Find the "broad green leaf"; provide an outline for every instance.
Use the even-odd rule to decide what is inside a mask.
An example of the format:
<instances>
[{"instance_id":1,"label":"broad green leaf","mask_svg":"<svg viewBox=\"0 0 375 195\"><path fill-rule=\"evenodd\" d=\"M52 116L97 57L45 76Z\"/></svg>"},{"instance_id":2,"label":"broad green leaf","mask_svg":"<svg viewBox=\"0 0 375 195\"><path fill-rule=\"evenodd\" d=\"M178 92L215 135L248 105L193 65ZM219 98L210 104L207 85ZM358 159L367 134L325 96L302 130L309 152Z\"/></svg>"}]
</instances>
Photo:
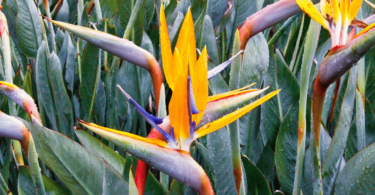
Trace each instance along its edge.
<instances>
[{"instance_id":1,"label":"broad green leaf","mask_svg":"<svg viewBox=\"0 0 375 195\"><path fill-rule=\"evenodd\" d=\"M280 124L283 121L286 114L290 110L293 105L294 107L294 102L299 100L299 84L297 80L287 66L285 62L282 58L282 55L277 49L275 54L273 53L271 48L270 55L270 64L267 72L265 75L264 86L270 85L270 91L282 89L279 93L276 98L273 98L263 104L262 109L262 124L268 140L268 143L274 148Z\"/></svg>"},{"instance_id":2,"label":"broad green leaf","mask_svg":"<svg viewBox=\"0 0 375 195\"><path fill-rule=\"evenodd\" d=\"M62 75L62 68L59 59L56 54L52 53L48 60L48 68L47 66L48 73L48 77L50 84L51 89L54 100L56 111L56 115L58 119L58 123L59 131L65 135L73 134L73 112L71 103L69 97L65 88L64 81Z\"/></svg>"},{"instance_id":3,"label":"broad green leaf","mask_svg":"<svg viewBox=\"0 0 375 195\"><path fill-rule=\"evenodd\" d=\"M247 187L248 193L246 194L255 195L261 194L264 195L270 195L272 194L270 188L266 179L260 170L245 156L243 156L242 159L245 168L247 183Z\"/></svg>"},{"instance_id":4,"label":"broad green leaf","mask_svg":"<svg viewBox=\"0 0 375 195\"><path fill-rule=\"evenodd\" d=\"M8 186L1 174L0 175L0 194L5 195L6 195L9 190Z\"/></svg>"},{"instance_id":5,"label":"broad green leaf","mask_svg":"<svg viewBox=\"0 0 375 195\"><path fill-rule=\"evenodd\" d=\"M173 10L169 16L167 15L165 16L169 17L165 19L167 19L167 24L169 25L173 23L171 22L174 22L177 16L178 14L179 16L179 12L183 14L184 15L186 15L188 9L191 5L191 1L189 0L180 0L177 5L175 9L173 9Z\"/></svg>"},{"instance_id":6,"label":"broad green leaf","mask_svg":"<svg viewBox=\"0 0 375 195\"><path fill-rule=\"evenodd\" d=\"M46 193L44 187L45 189L43 182L39 164L38 159L38 154L37 154L35 145L33 137L30 135L29 139L28 154L28 163L29 161L31 175L34 186L35 193L39 195L45 195Z\"/></svg>"},{"instance_id":7,"label":"broad green leaf","mask_svg":"<svg viewBox=\"0 0 375 195\"><path fill-rule=\"evenodd\" d=\"M201 50L203 50L204 46L206 46L208 55L214 64L218 65L219 64L219 60L218 49L217 47L215 34L214 30L210 17L206 15L204 18L203 24L201 30L200 39L197 44L198 44L198 48Z\"/></svg>"},{"instance_id":8,"label":"broad green leaf","mask_svg":"<svg viewBox=\"0 0 375 195\"><path fill-rule=\"evenodd\" d=\"M33 125L27 122L24 122L32 134L35 141L37 151L40 159L51 169L52 169L59 178L70 190L74 194L102 194L104 186L108 184L112 186L111 190L113 193L120 194L128 192L128 184L123 180L119 174L118 174L93 154L77 143L59 133L48 129Z\"/></svg>"},{"instance_id":9,"label":"broad green leaf","mask_svg":"<svg viewBox=\"0 0 375 195\"><path fill-rule=\"evenodd\" d=\"M194 22L194 29L197 30L201 25L205 17L208 4L208 0L194 0L191 6L191 10Z\"/></svg>"},{"instance_id":10,"label":"broad green leaf","mask_svg":"<svg viewBox=\"0 0 375 195\"><path fill-rule=\"evenodd\" d=\"M365 131L366 137L366 146L367 146L375 142L375 117L374 110L369 101L367 100L366 99L365 112L365 125L366 133Z\"/></svg>"},{"instance_id":11,"label":"broad green leaf","mask_svg":"<svg viewBox=\"0 0 375 195\"><path fill-rule=\"evenodd\" d=\"M53 15L56 15L55 20L59 21L68 22L70 14L69 11L70 11L69 8L69 4L67 0L65 1L63 1L62 4L56 13L53 13Z\"/></svg>"},{"instance_id":12,"label":"broad green leaf","mask_svg":"<svg viewBox=\"0 0 375 195\"><path fill-rule=\"evenodd\" d=\"M154 0L145 0L145 9L144 26L144 30L147 30L154 14L155 9L159 10L160 8L161 7L155 6Z\"/></svg>"},{"instance_id":13,"label":"broad green leaf","mask_svg":"<svg viewBox=\"0 0 375 195\"><path fill-rule=\"evenodd\" d=\"M169 190L168 195L184 195L183 190L184 192L185 186L184 184L177 181L178 180L173 180L171 184L170 191Z\"/></svg>"},{"instance_id":14,"label":"broad green leaf","mask_svg":"<svg viewBox=\"0 0 375 195\"><path fill-rule=\"evenodd\" d=\"M253 88L262 88L262 81L264 78L264 73L267 72L269 61L270 60L268 46L263 34L259 33L253 37L249 40L244 52L243 56L242 63L239 68L239 75L237 76L240 80L239 83L239 87L243 87L253 83L257 83ZM241 137L241 143L244 147L243 152L245 152L250 160L255 164L256 164L258 158L265 144L265 136L263 132L261 132L259 120L260 118L260 107L249 113L239 119L239 126ZM240 56L239 58L234 60L240 60Z\"/></svg>"},{"instance_id":15,"label":"broad green leaf","mask_svg":"<svg viewBox=\"0 0 375 195\"><path fill-rule=\"evenodd\" d=\"M48 58L44 40L38 50L38 54L36 59L35 76L35 81L38 94L38 98L40 107L40 109L44 109L47 114L48 115L46 115L50 122L52 129L57 130L58 130L57 119L55 107L51 90L50 83L48 77Z\"/></svg>"},{"instance_id":16,"label":"broad green leaf","mask_svg":"<svg viewBox=\"0 0 375 195\"><path fill-rule=\"evenodd\" d=\"M282 191L286 194L292 194L295 175L295 170L297 154L298 130L298 98L292 105L281 124L280 129L277 136L275 152L276 156L275 157L277 175L280 183L282 187Z\"/></svg>"},{"instance_id":17,"label":"broad green leaf","mask_svg":"<svg viewBox=\"0 0 375 195\"><path fill-rule=\"evenodd\" d=\"M366 78L366 97L369 101L372 107L374 107L375 105L375 68L373 65L375 62L375 48L373 48L369 50L369 51L365 56L365 60Z\"/></svg>"},{"instance_id":18,"label":"broad green leaf","mask_svg":"<svg viewBox=\"0 0 375 195\"><path fill-rule=\"evenodd\" d=\"M226 9L228 4L228 0L216 0L214 1L208 1L207 13L212 20L213 26L215 27L218 25L222 18Z\"/></svg>"},{"instance_id":19,"label":"broad green leaf","mask_svg":"<svg viewBox=\"0 0 375 195\"><path fill-rule=\"evenodd\" d=\"M233 26L235 29L239 26L242 25L245 20L257 11L257 1L239 0L234 0L233 2L233 6L235 18Z\"/></svg>"},{"instance_id":20,"label":"broad green leaf","mask_svg":"<svg viewBox=\"0 0 375 195\"><path fill-rule=\"evenodd\" d=\"M349 131L352 119L356 88L356 82L357 70L355 66L348 74L350 74L347 87L344 95L340 113L339 120L335 129L335 133L327 153L326 157L322 166L322 172L323 190L325 194L332 194L333 192L337 175L340 169L341 160L342 160Z\"/></svg>"},{"instance_id":21,"label":"broad green leaf","mask_svg":"<svg viewBox=\"0 0 375 195\"><path fill-rule=\"evenodd\" d=\"M96 91L95 103L95 116L96 120L99 125L104 125L105 123L106 105L106 95L103 82L99 79Z\"/></svg>"},{"instance_id":22,"label":"broad green leaf","mask_svg":"<svg viewBox=\"0 0 375 195\"><path fill-rule=\"evenodd\" d=\"M7 19L9 34L13 41L16 45L18 48L18 44L16 32L16 18L17 12L15 12L11 9L15 7L18 9L17 3L14 1L7 1L6 4L4 0L1 5L2 7L1 11L3 12Z\"/></svg>"},{"instance_id":23,"label":"broad green leaf","mask_svg":"<svg viewBox=\"0 0 375 195\"><path fill-rule=\"evenodd\" d=\"M229 136L228 132L225 127L207 135L207 148L209 152L209 158L212 163L213 170L215 178L215 186L213 186L215 189L217 194L235 194L237 193L236 189L236 185L234 179L234 178L231 153Z\"/></svg>"},{"instance_id":24,"label":"broad green leaf","mask_svg":"<svg viewBox=\"0 0 375 195\"><path fill-rule=\"evenodd\" d=\"M125 159L120 155L91 135L87 132L82 130L76 130L76 133L78 138L84 147L85 147L91 152L101 159L115 170L119 173L117 174L122 174L124 169L125 163Z\"/></svg>"},{"instance_id":25,"label":"broad green leaf","mask_svg":"<svg viewBox=\"0 0 375 195\"><path fill-rule=\"evenodd\" d=\"M313 186L318 182L319 178L315 178L313 169L316 168L313 161L313 155L315 155L313 152L314 144L316 139L312 139L309 141L314 143L310 143L310 147L306 150L306 153L304 163L302 190L304 194L314 194L314 191ZM328 149L332 139L331 138L322 125L321 124L320 139L320 157L321 163L322 165L328 150ZM345 163L344 160L340 163ZM313 131L312 134L310 135L313 135Z\"/></svg>"},{"instance_id":26,"label":"broad green leaf","mask_svg":"<svg viewBox=\"0 0 375 195\"><path fill-rule=\"evenodd\" d=\"M101 7L103 15L103 17L109 19L110 23L111 24L115 26L117 30L117 36L122 37L125 31L128 22L132 11L132 7L134 6L134 1L136 0L104 0L102 1L101 2Z\"/></svg>"},{"instance_id":27,"label":"broad green leaf","mask_svg":"<svg viewBox=\"0 0 375 195\"><path fill-rule=\"evenodd\" d=\"M34 1L32 0L17 0L19 11L17 15L16 26L16 32L19 46L23 53L28 57L32 58L36 58L39 47L42 43L42 28L41 19Z\"/></svg>"},{"instance_id":28,"label":"broad green leaf","mask_svg":"<svg viewBox=\"0 0 375 195\"><path fill-rule=\"evenodd\" d=\"M358 152L367 146L366 141L365 119L365 113L364 106L364 102L362 102L362 98L360 92L357 90L356 89L355 108L356 129L357 137L357 146Z\"/></svg>"},{"instance_id":29,"label":"broad green leaf","mask_svg":"<svg viewBox=\"0 0 375 195\"><path fill-rule=\"evenodd\" d=\"M116 107L116 101L115 103L116 95L116 72L117 74L119 68L120 60L116 55L112 60L111 64L107 69L105 75L105 92L107 96L106 97L107 102L106 103L107 107L106 114L106 123L107 127L111 128L115 128L116 110L115 105Z\"/></svg>"},{"instance_id":30,"label":"broad green leaf","mask_svg":"<svg viewBox=\"0 0 375 195\"><path fill-rule=\"evenodd\" d=\"M66 82L67 82L67 89L69 89L72 93L74 90L74 83L76 75L76 71L77 63L76 61L77 57L77 50L75 44L74 44L69 35L68 41L67 54L65 63L65 67L66 69L64 77Z\"/></svg>"},{"instance_id":31,"label":"broad green leaf","mask_svg":"<svg viewBox=\"0 0 375 195\"><path fill-rule=\"evenodd\" d=\"M267 144L263 149L263 150L256 165L257 167L262 173L268 182L271 183L273 178L275 162L275 154L269 144Z\"/></svg>"},{"instance_id":32,"label":"broad green leaf","mask_svg":"<svg viewBox=\"0 0 375 195\"><path fill-rule=\"evenodd\" d=\"M32 179L30 169L26 166L22 166L19 168L18 181L18 191L20 195L27 195L35 191L34 186L32 182ZM68 195L72 193L67 189L62 186L55 181L43 175L42 176L42 177L46 194L51 195Z\"/></svg>"},{"instance_id":33,"label":"broad green leaf","mask_svg":"<svg viewBox=\"0 0 375 195\"><path fill-rule=\"evenodd\" d=\"M370 194L375 190L374 179L375 181L374 175L375 176L374 172L375 166L375 154L374 156L375 148L375 144L371 144L356 155L348 161L343 170L338 174L334 192L337 194L343 194L341 195L350 194Z\"/></svg>"},{"instance_id":34,"label":"broad green leaf","mask_svg":"<svg viewBox=\"0 0 375 195\"><path fill-rule=\"evenodd\" d=\"M62 69L64 69L65 63L67 57L68 47L70 35L68 31L65 31L63 43L59 51L57 52L59 53L56 53L58 57L62 67ZM50 48L52 48L51 46Z\"/></svg>"},{"instance_id":35,"label":"broad green leaf","mask_svg":"<svg viewBox=\"0 0 375 195\"><path fill-rule=\"evenodd\" d=\"M358 147L357 141L359 140L357 138L356 119L353 119L353 121L351 124L347 140L345 151L345 160L347 161L355 155L358 151L357 147Z\"/></svg>"},{"instance_id":36,"label":"broad green leaf","mask_svg":"<svg viewBox=\"0 0 375 195\"><path fill-rule=\"evenodd\" d=\"M98 56L100 56L100 49L90 43L87 43L82 55L81 62L81 72L82 80L79 89L79 93L82 99L82 111L81 115L83 115L86 120L91 120L91 116L93 111L97 85L99 77L100 69L100 61Z\"/></svg>"}]
</instances>

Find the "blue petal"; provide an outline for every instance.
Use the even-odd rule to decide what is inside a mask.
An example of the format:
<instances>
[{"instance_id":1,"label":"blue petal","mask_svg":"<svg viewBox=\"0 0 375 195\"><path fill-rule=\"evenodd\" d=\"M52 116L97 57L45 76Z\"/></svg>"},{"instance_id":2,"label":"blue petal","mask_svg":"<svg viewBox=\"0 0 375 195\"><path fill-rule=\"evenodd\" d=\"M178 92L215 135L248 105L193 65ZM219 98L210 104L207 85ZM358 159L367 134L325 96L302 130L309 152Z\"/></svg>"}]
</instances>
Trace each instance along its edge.
<instances>
[{"instance_id":1,"label":"blue petal","mask_svg":"<svg viewBox=\"0 0 375 195\"><path fill-rule=\"evenodd\" d=\"M196 124L196 121L193 121L190 125L190 137L193 138L194 136Z\"/></svg>"},{"instance_id":2,"label":"blue petal","mask_svg":"<svg viewBox=\"0 0 375 195\"><path fill-rule=\"evenodd\" d=\"M189 98L188 96L189 100L189 106L192 114L198 114L199 112L199 110L197 109L194 95L192 85L191 79L189 74L188 79L188 92Z\"/></svg>"},{"instance_id":3,"label":"blue petal","mask_svg":"<svg viewBox=\"0 0 375 195\"><path fill-rule=\"evenodd\" d=\"M242 50L233 56L228 60L212 69L208 71L208 80L209 80L218 74L230 65L233 60L240 54L243 52Z\"/></svg>"},{"instance_id":4,"label":"blue petal","mask_svg":"<svg viewBox=\"0 0 375 195\"><path fill-rule=\"evenodd\" d=\"M131 104L134 106L137 111L150 125L156 129L161 133L168 143L172 143L174 139L174 138L160 128L157 124L161 124L163 121L163 119L161 119L152 115L147 112L136 102L118 85L117 86L122 92L126 97L130 103Z\"/></svg>"}]
</instances>

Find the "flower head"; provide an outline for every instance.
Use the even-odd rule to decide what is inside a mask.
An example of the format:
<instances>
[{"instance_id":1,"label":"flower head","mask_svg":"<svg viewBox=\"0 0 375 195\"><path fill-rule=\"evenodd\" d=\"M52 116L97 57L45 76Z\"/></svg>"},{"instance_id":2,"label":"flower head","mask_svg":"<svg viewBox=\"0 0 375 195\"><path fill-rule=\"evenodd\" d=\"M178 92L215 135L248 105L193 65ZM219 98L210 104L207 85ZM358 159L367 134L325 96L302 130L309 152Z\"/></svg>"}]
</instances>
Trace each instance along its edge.
<instances>
[{"instance_id":1,"label":"flower head","mask_svg":"<svg viewBox=\"0 0 375 195\"><path fill-rule=\"evenodd\" d=\"M278 93L278 91L274 91L255 101L232 112L198 127L199 124L206 112L207 102L219 102L224 99L234 96L252 98L257 96L266 90L251 89L243 88L214 96L208 97L208 81L207 58L207 52L206 48L203 49L198 59L197 59L193 20L190 8L188 11L183 22L174 52L172 51L167 28L163 6L160 13L160 37L163 66L165 77L172 91L172 96L169 105L169 116L171 128L169 132L165 131L158 126L163 120L148 113L140 106L123 90L118 86L129 101L144 118L151 125L161 133L165 140L150 139L129 133L110 129L79 120L82 125L111 141L118 144L137 156L142 160L150 164L156 168L169 174L173 177L183 182L196 183L192 187L198 191L207 190L212 190L212 187L206 188L209 183L207 177L198 165L192 161L189 152L191 143L198 138L223 127L234 121L262 103L266 101ZM192 169L196 169L200 175L193 175L179 171L171 171L177 166L188 166ZM177 161L175 160L180 157L186 160L177 160L181 163L171 165L170 167L162 166L167 162ZM141 155L138 150L150 152L149 156ZM160 161L162 155L164 160Z\"/></svg>"},{"instance_id":2,"label":"flower head","mask_svg":"<svg viewBox=\"0 0 375 195\"><path fill-rule=\"evenodd\" d=\"M344 45L347 43L348 35L348 28L356 16L362 4L362 0L320 0L320 12L318 11L310 0L296 0L297 3L304 12L330 32L331 37L332 41L332 47Z\"/></svg>"}]
</instances>

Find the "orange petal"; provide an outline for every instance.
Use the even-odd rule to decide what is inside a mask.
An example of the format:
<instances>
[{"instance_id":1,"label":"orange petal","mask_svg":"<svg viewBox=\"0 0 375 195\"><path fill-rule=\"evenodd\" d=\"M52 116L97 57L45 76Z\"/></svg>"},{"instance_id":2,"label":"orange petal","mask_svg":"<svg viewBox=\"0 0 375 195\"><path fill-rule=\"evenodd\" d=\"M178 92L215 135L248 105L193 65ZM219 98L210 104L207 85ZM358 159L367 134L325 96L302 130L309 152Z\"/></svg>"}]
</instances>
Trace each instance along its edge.
<instances>
[{"instance_id":1,"label":"orange petal","mask_svg":"<svg viewBox=\"0 0 375 195\"><path fill-rule=\"evenodd\" d=\"M194 115L192 120L197 122L195 123L198 124L203 116L204 112L206 108L208 96L208 81L207 56L207 52L206 47L204 47L198 60L196 66L194 70L190 69L191 76L193 89L194 97L197 108L200 112L199 114Z\"/></svg>"},{"instance_id":2,"label":"orange petal","mask_svg":"<svg viewBox=\"0 0 375 195\"><path fill-rule=\"evenodd\" d=\"M196 139L203 136L215 131L233 122L250 111L264 102L268 100L277 94L280 90L275 90L277 91L272 92L261 98L227 115L217 120L205 125L196 131L195 134L194 139Z\"/></svg>"},{"instance_id":3,"label":"orange petal","mask_svg":"<svg viewBox=\"0 0 375 195\"><path fill-rule=\"evenodd\" d=\"M160 40L162 59L162 64L164 72L165 78L166 79L168 83L170 88L173 90L175 83L173 82L174 76L173 66L172 62L173 62L171 46L168 31L163 5L161 5L160 12Z\"/></svg>"},{"instance_id":4,"label":"orange petal","mask_svg":"<svg viewBox=\"0 0 375 195\"><path fill-rule=\"evenodd\" d=\"M349 18L351 22L354 18L355 18L358 12L361 7L363 0L352 0L351 3L351 7L350 5L351 9L350 18Z\"/></svg>"},{"instance_id":5,"label":"orange petal","mask_svg":"<svg viewBox=\"0 0 375 195\"><path fill-rule=\"evenodd\" d=\"M89 123L79 119L77 119L79 123L88 129L100 135L100 136L109 138L109 142L110 140L111 142L110 138L114 136L116 136L116 138L118 141L120 137L121 140L121 137L127 137L135 139L141 141L153 144L159 146L164 147L168 147L168 144L164 141L157 139L150 139L146 138L136 135L126 132L112 129L100 126L93 123Z\"/></svg>"},{"instance_id":6,"label":"orange petal","mask_svg":"<svg viewBox=\"0 0 375 195\"><path fill-rule=\"evenodd\" d=\"M194 25L192 16L190 8L189 8L181 28L179 34L176 46L178 49L180 53L182 64L187 66L189 60L189 66L195 67L196 59L196 47L194 29Z\"/></svg>"},{"instance_id":7,"label":"orange petal","mask_svg":"<svg viewBox=\"0 0 375 195\"><path fill-rule=\"evenodd\" d=\"M321 14L315 7L313 3L309 0L295 0L296 2L304 12L308 15L314 20L320 24L325 28L328 30L329 30L328 22L325 19Z\"/></svg>"},{"instance_id":8,"label":"orange petal","mask_svg":"<svg viewBox=\"0 0 375 195\"><path fill-rule=\"evenodd\" d=\"M189 128L188 102L187 83L187 77L188 75L187 66L183 66L180 61L180 63L175 64L177 70L175 75L175 79L177 79L178 85L175 86L169 105L169 113L171 125L174 129L175 138L179 141L183 138L185 139L190 137ZM177 49L174 55L174 60L175 58L177 63L180 60Z\"/></svg>"}]
</instances>

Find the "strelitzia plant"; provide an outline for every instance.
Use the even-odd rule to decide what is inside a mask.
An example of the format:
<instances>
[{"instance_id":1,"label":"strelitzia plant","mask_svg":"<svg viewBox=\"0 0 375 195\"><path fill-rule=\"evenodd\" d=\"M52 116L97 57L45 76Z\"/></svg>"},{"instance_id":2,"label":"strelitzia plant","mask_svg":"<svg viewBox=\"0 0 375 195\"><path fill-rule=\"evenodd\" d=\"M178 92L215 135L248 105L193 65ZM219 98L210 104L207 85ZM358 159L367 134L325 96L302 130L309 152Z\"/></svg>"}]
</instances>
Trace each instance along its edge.
<instances>
[{"instance_id":1,"label":"strelitzia plant","mask_svg":"<svg viewBox=\"0 0 375 195\"><path fill-rule=\"evenodd\" d=\"M362 4L362 0L355 0L351 1L347 0L338 2L338 0L329 1L323 0L320 4L320 12L316 9L312 2L308 0L296 0L297 3L303 11L329 31L331 37L332 49L336 46L341 46L346 44L348 39L348 28L352 23L358 12Z\"/></svg>"},{"instance_id":2,"label":"strelitzia plant","mask_svg":"<svg viewBox=\"0 0 375 195\"><path fill-rule=\"evenodd\" d=\"M358 22L354 20L362 4L362 0L342 1L335 0L331 1L320 1L320 13L310 0L296 0L297 3L304 12L323 27L329 31L331 38L331 50L320 65L318 73L315 80L313 96L313 106L312 110L313 114L313 121L315 140L316 161L319 180L321 181L322 177L320 161L320 132L323 106L326 92L330 84L334 83L336 80L336 89L335 89L330 120L332 121L337 98L340 85L340 77L346 72L374 45L373 36L373 29L375 23L367 25L362 22ZM350 25L354 26L358 26L358 25L364 29L355 35L355 28L352 29L350 33L347 32ZM319 190L322 194L323 190L322 182L317 182L319 186ZM328 189L327 193L331 193L333 189ZM363 93L363 105L365 101Z\"/></svg>"},{"instance_id":3,"label":"strelitzia plant","mask_svg":"<svg viewBox=\"0 0 375 195\"><path fill-rule=\"evenodd\" d=\"M216 120L212 121L198 128L197 127L205 113L207 102L217 101L221 98L240 94L245 92L256 96L268 88L261 90L237 90L214 96L208 98L207 49L203 49L197 61L194 34L194 27L191 13L189 9L185 17L174 52L172 53L165 21L164 10L162 6L160 13L161 29L161 42L163 63L163 67L166 79L173 92L169 105L170 132L165 131L158 126L164 120L149 114L140 106L123 90L118 86L129 101L144 118L151 125L163 135L164 140L150 139L142 137L129 133L107 128L80 120L79 123L90 130L121 147L157 169L190 186L201 194L213 194L213 190L209 179L203 169L193 159L190 155L190 146L195 140L219 129L234 121L277 94L278 90L270 93L259 99L239 109Z\"/></svg>"}]
</instances>

